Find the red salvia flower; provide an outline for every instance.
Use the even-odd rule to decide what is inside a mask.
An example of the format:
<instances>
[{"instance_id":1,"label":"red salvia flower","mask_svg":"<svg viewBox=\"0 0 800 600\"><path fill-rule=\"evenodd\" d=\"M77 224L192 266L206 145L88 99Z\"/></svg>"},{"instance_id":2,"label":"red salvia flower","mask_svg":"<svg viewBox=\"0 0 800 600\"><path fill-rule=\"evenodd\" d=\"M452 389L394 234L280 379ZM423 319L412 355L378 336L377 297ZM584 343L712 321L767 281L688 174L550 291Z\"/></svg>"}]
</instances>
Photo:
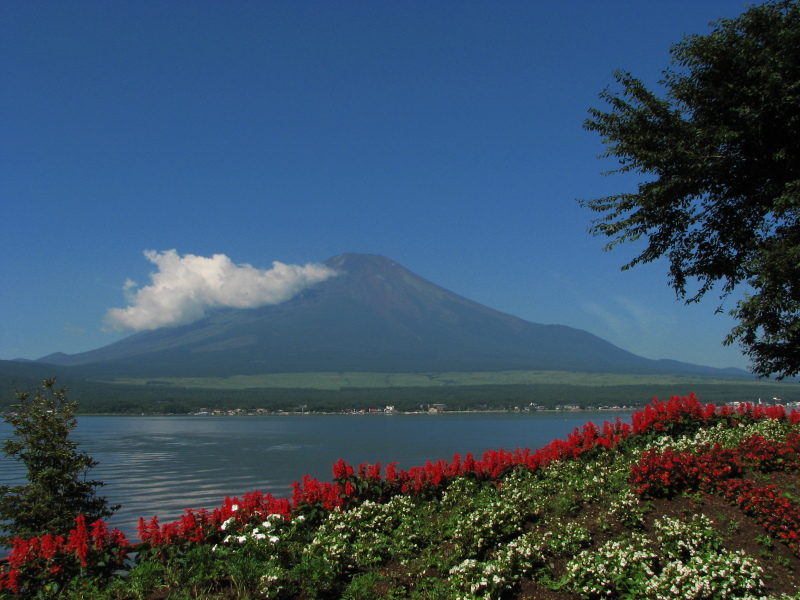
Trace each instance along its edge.
<instances>
[{"instance_id":1,"label":"red salvia flower","mask_svg":"<svg viewBox=\"0 0 800 600\"><path fill-rule=\"evenodd\" d=\"M89 550L89 542L90 538L84 516L80 515L76 519L77 528L70 531L69 537L69 541L67 545L67 550L71 551L79 558L81 566L86 566Z\"/></svg>"}]
</instances>

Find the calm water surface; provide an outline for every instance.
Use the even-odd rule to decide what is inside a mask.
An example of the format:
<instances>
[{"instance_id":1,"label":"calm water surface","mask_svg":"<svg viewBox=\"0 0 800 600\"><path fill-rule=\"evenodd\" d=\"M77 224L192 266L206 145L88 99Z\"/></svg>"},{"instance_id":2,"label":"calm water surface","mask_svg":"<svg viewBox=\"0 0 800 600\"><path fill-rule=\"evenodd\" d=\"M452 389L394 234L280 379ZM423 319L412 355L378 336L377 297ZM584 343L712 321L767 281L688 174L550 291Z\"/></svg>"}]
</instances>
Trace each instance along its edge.
<instances>
[{"instance_id":1,"label":"calm water surface","mask_svg":"<svg viewBox=\"0 0 800 600\"><path fill-rule=\"evenodd\" d=\"M488 449L538 448L557 438L563 438L590 420L598 424L615 418L616 414L608 412L504 413L413 415L319 415L228 417L181 416L155 417L81 416L73 435L81 449L100 462L89 475L106 483L101 492L112 502L123 506L109 521L135 540L137 517L158 515L162 522L174 520L187 508L218 507L226 495L237 496L256 489L281 497L290 496L290 484L307 474L326 482L332 480L331 464L341 458L351 464L398 462L401 469L424 465L425 461L471 452L478 458ZM21 482L22 471L16 462L4 457L0 458L0 482ZM6 439L11 433L10 425L0 422L0 439Z\"/></svg>"}]
</instances>

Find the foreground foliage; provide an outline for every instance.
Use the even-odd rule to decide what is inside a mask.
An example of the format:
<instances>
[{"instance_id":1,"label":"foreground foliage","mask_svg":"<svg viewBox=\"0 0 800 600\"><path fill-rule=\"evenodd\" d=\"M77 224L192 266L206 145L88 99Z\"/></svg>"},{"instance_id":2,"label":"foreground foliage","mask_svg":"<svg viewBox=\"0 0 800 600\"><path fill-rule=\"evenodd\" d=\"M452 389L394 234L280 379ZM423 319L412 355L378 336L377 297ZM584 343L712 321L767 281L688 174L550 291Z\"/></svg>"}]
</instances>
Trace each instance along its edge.
<instances>
[{"instance_id":1,"label":"foreground foliage","mask_svg":"<svg viewBox=\"0 0 800 600\"><path fill-rule=\"evenodd\" d=\"M800 563L800 412L746 405L739 408L704 406L693 396L651 403L628 423L588 424L539 450L489 451L479 460L469 455L402 471L392 466L335 464L331 483L307 478L295 484L292 498L276 498L256 492L227 500L216 510L188 510L179 521L163 524L156 518L140 520L140 543L131 547L121 535L106 531L100 520L89 526L83 521L60 546L50 537L16 541L10 565L0 576L0 587L11 597L105 598L119 600L176 598L394 599L513 598L562 599L630 598L797 599ZM127 556L133 560L125 572L122 560Z\"/></svg>"}]
</instances>

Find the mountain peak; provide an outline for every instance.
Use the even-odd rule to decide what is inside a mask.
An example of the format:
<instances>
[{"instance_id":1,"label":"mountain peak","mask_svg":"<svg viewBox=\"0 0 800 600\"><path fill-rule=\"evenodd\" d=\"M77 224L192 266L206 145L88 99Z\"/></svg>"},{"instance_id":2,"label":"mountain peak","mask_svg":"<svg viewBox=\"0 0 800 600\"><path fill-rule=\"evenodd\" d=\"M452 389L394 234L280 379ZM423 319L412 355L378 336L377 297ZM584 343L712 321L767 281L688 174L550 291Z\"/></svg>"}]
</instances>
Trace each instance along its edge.
<instances>
[{"instance_id":1,"label":"mountain peak","mask_svg":"<svg viewBox=\"0 0 800 600\"><path fill-rule=\"evenodd\" d=\"M385 256L349 253L330 258L323 264L339 272L281 304L249 309L224 309L192 324L139 333L103 348L77 355L46 357L61 364L84 365L85 373L103 377L221 376L282 372L364 371L371 372L407 372L549 370L626 373L658 373L685 370L700 372L702 367L666 365L631 354L587 332L565 326L537 324L491 309L433 284Z\"/></svg>"},{"instance_id":2,"label":"mountain peak","mask_svg":"<svg viewBox=\"0 0 800 600\"><path fill-rule=\"evenodd\" d=\"M331 268L338 270L373 268L387 269L399 266L396 262L382 255L374 254L345 253L333 257L322 263Z\"/></svg>"}]
</instances>

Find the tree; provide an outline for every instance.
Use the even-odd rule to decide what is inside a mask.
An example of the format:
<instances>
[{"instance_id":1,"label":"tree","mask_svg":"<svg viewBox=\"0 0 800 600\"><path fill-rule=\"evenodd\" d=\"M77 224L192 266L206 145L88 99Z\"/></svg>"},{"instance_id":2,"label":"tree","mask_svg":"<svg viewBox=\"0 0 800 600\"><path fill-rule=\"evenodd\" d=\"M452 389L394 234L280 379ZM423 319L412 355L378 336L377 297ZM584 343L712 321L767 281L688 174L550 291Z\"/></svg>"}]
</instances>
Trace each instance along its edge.
<instances>
[{"instance_id":1,"label":"tree","mask_svg":"<svg viewBox=\"0 0 800 600\"><path fill-rule=\"evenodd\" d=\"M17 404L12 405L11 412L4 419L15 428L12 437L4 442L2 448L6 456L22 462L27 470L27 484L11 487L7 485L0 486L0 520L5 533L0 536L0 543L7 545L14 537L31 538L49 533L65 535L75 526L75 519L82 514L89 523L111 515L118 507L110 507L105 497L96 496L96 489L104 485L101 481L86 480L87 472L97 464L88 454L78 452L76 443L69 439L69 435L76 425L75 411L78 403L66 401L67 388L55 389L55 378L43 380L43 390L38 389L35 397L31 399L29 391L16 392Z\"/></svg>"},{"instance_id":2,"label":"tree","mask_svg":"<svg viewBox=\"0 0 800 600\"><path fill-rule=\"evenodd\" d=\"M718 284L723 299L741 286L747 291L730 314L739 321L723 343L739 342L758 376L776 374L778 379L800 373L800 7L797 0L780 0L752 7L737 18L717 20L709 34L688 36L671 48L671 61L660 82L664 94L658 95L629 73L617 71L614 76L622 88L620 92L605 91L599 96L611 106L608 112L592 108L584 127L601 135L607 151L602 156L616 158L621 166L610 173L637 173L644 176L636 190L580 203L604 215L592 221L590 233L612 237L605 250L627 241L646 240L646 248L622 270L664 257L669 261L669 282L679 297L688 303L697 301Z\"/></svg>"}]
</instances>

